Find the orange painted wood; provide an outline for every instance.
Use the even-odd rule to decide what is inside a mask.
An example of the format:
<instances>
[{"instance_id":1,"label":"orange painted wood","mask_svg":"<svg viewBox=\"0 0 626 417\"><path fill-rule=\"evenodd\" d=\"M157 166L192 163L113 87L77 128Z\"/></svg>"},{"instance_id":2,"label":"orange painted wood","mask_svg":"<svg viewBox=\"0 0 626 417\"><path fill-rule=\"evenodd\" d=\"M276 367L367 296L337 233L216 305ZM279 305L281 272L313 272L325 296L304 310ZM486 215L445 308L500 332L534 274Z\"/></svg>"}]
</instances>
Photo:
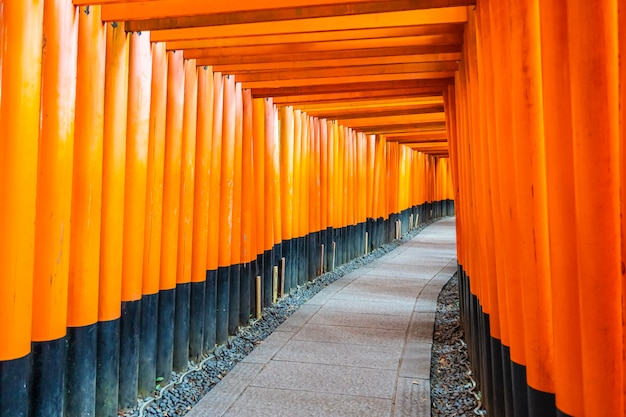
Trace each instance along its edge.
<instances>
[{"instance_id":1,"label":"orange painted wood","mask_svg":"<svg viewBox=\"0 0 626 417\"><path fill-rule=\"evenodd\" d=\"M317 8L325 6L324 10L331 12L330 16L346 14L336 12L361 13L369 13L389 10L385 8L381 9L372 9L368 5L369 1L359 0L340 1L332 0L286 0L276 1L269 4L256 1L239 2L235 5L225 4L206 4L193 1L155 0L131 1L109 0L100 0L95 3L104 4L110 4L105 8L104 20L140 20L178 16L218 15L222 14L234 20L237 14L257 11L261 11L268 15L267 10L272 10L272 14L282 10L295 10L285 18L296 18L301 17L298 11L313 7ZM465 0L461 1L449 0L424 0L410 3L410 9L423 9L439 7L474 4L474 2ZM393 2L399 4L390 10L397 8L401 10L409 9L401 2ZM85 5L85 0L74 0L75 4ZM343 6L343 9L334 9L333 6ZM177 25L173 27L181 27Z\"/></svg>"},{"instance_id":2,"label":"orange painted wood","mask_svg":"<svg viewBox=\"0 0 626 417\"><path fill-rule=\"evenodd\" d=\"M191 282L202 282L206 280L208 239L209 235L209 212L210 200L214 197L211 193L211 177L215 174L212 169L213 143L214 83L213 70L209 67L198 67L197 74L198 82L197 103L196 142L195 169L195 182L193 220L193 233Z\"/></svg>"},{"instance_id":3,"label":"orange painted wood","mask_svg":"<svg viewBox=\"0 0 626 417\"><path fill-rule=\"evenodd\" d=\"M328 68L300 69L262 72L246 73L238 73L238 80L245 82L253 82L279 80L293 80L311 78L344 77L352 77L372 75L395 74L412 74L428 72L436 72L440 71L445 72L454 71L458 68L456 62L452 61L446 61L442 62L404 63L398 64L376 65L349 66L338 68Z\"/></svg>"},{"instance_id":4,"label":"orange painted wood","mask_svg":"<svg viewBox=\"0 0 626 417\"><path fill-rule=\"evenodd\" d=\"M344 30L348 27L354 30L362 29L388 28L417 25L463 23L467 20L466 7L450 7L448 8L424 9L363 15L334 16L328 17L271 22L266 22L226 25L221 25L219 29L221 37L244 36L254 36L276 34L307 33L340 30ZM199 39L210 37L216 30L212 27L199 27L195 28L169 29L152 32L152 41L167 41L191 39ZM104 20L110 20L109 16L103 15Z\"/></svg>"},{"instance_id":5,"label":"orange painted wood","mask_svg":"<svg viewBox=\"0 0 626 417\"><path fill-rule=\"evenodd\" d=\"M264 35L252 37L221 37L221 33L217 31L210 33L208 38L167 42L171 49L183 49L202 48L209 47L213 48L226 47L233 47L251 45L257 45L296 44L314 42L324 42L354 40L368 40L380 38L396 38L420 36L454 34L452 33L463 34L463 23L453 23L451 24L436 24L393 27L387 28L361 29L351 30L347 27L340 30L300 33L294 33L278 35Z\"/></svg>"},{"instance_id":6,"label":"orange painted wood","mask_svg":"<svg viewBox=\"0 0 626 417\"><path fill-rule=\"evenodd\" d=\"M221 186L220 187L221 176L222 142L223 106L224 102L223 98L224 92L223 77L221 73L215 72L213 75L213 112L212 135L211 162L211 172L209 184L208 229L207 260L207 270L217 270L218 266L219 242Z\"/></svg>"},{"instance_id":7,"label":"orange painted wood","mask_svg":"<svg viewBox=\"0 0 626 417\"><path fill-rule=\"evenodd\" d=\"M255 65L266 66L277 65L277 69L281 66L293 66L300 62L304 62L305 67L307 61L313 61L318 63L331 62L346 59L350 60L361 59L382 59L397 57L405 57L409 60L413 57L420 62L425 62L424 57L435 54L459 54L462 48L460 44L449 44L447 45L414 45L406 47L395 47L329 51L321 51L313 55L307 52L290 52L274 55L233 55L211 56L210 58L198 59L199 65L212 64L230 67L234 65L244 70L247 68L254 69Z\"/></svg>"},{"instance_id":8,"label":"orange painted wood","mask_svg":"<svg viewBox=\"0 0 626 417\"><path fill-rule=\"evenodd\" d=\"M518 207L515 203L516 184L515 159L510 141L495 141L497 156L496 161L501 183L500 192L500 216L503 221L502 229L510 231L502 241L503 248L504 276L507 295L506 302L507 314L510 330L510 341L511 358L515 363L525 365L526 357L523 307L519 295L523 282L519 265L515 259L520 250L520 241L512 236L517 236L519 223L513 219L519 219ZM503 19L508 13L506 4L494 4L489 10L489 19L493 42L492 48L493 66L493 73L500 75L493 80L494 101L498 104L494 106L495 124L497 138L512 136L512 127L511 112L505 110L507 106L511 106L512 100L511 92L510 49L507 45L511 42L509 22ZM464 218L465 225L470 220L467 212ZM466 157L459 150L459 161Z\"/></svg>"},{"instance_id":9,"label":"orange painted wood","mask_svg":"<svg viewBox=\"0 0 626 417\"><path fill-rule=\"evenodd\" d=\"M198 86L198 78L195 61L186 59L183 64L184 70L184 95L182 129L181 155L180 164L180 181L179 212L178 241L176 271L176 284L191 282L192 272L193 233L194 223L195 164L197 133ZM196 277L197 283L202 281L201 277Z\"/></svg>"},{"instance_id":10,"label":"orange painted wood","mask_svg":"<svg viewBox=\"0 0 626 417\"><path fill-rule=\"evenodd\" d=\"M304 209L302 203L302 179L305 163L303 157L302 146L306 128L303 123L301 111L294 109L293 116L294 124L293 137L293 151L291 165L293 168L293 199L292 208L293 214L292 237L297 238L302 236L303 213Z\"/></svg>"},{"instance_id":11,"label":"orange painted wood","mask_svg":"<svg viewBox=\"0 0 626 417\"><path fill-rule=\"evenodd\" d=\"M180 194L182 159L182 146L185 80L185 74L183 58L181 53L167 52L168 68L166 118L165 154L164 169L163 204L160 289L168 290L176 288L179 236Z\"/></svg>"},{"instance_id":12,"label":"orange painted wood","mask_svg":"<svg viewBox=\"0 0 626 417\"><path fill-rule=\"evenodd\" d=\"M236 265L242 262L242 201L242 192L243 168L242 164L243 148L243 94L240 83L236 82L235 87L235 134L233 189L232 237L231 260L232 265Z\"/></svg>"},{"instance_id":13,"label":"orange painted wood","mask_svg":"<svg viewBox=\"0 0 626 417\"><path fill-rule=\"evenodd\" d=\"M68 317L67 324L71 326L80 326L92 324L98 321L98 299L103 297L99 294L102 203L103 151L104 119L106 30L100 19L100 7L92 7L88 15L79 11L79 17L73 16L78 22L78 67L76 77L76 113L74 123L74 151L70 256L68 298ZM68 47L64 42L62 49Z\"/></svg>"},{"instance_id":14,"label":"orange painted wood","mask_svg":"<svg viewBox=\"0 0 626 417\"><path fill-rule=\"evenodd\" d=\"M623 362L622 283L617 279L622 271L620 251L619 184L619 123L618 30L614 1L600 1L593 4L568 4L568 43L574 147L575 187L578 276L581 299L581 323L583 390L585 401L585 416L624 415ZM593 100L594 106L588 107L589 100ZM582 30L582 23L588 30Z\"/></svg>"},{"instance_id":15,"label":"orange painted wood","mask_svg":"<svg viewBox=\"0 0 626 417\"><path fill-rule=\"evenodd\" d=\"M9 271L0 284L0 313L3 318L0 325L0 330L4 336L0 342L0 360L16 359L26 355L30 350L32 308L33 272L33 254L35 242L35 199L37 179L37 155L39 131L39 119L41 88L41 42L43 27L43 3L35 1L7 3L3 5L3 30L4 34L2 80L2 102L0 110L0 185L0 261Z\"/></svg>"},{"instance_id":16,"label":"orange painted wood","mask_svg":"<svg viewBox=\"0 0 626 417\"><path fill-rule=\"evenodd\" d=\"M258 194L262 194L264 188L256 189L255 175L259 175L262 183L264 178L263 174L255 169L254 150L254 129L253 102L250 90L244 90L242 98L243 100L243 120L242 181L242 262L248 263L256 259L257 255L262 252L258 251L258 240L262 240L262 234L257 234L256 225L262 223L263 217L258 216L258 209L259 199Z\"/></svg>"},{"instance_id":17,"label":"orange painted wood","mask_svg":"<svg viewBox=\"0 0 626 417\"><path fill-rule=\"evenodd\" d=\"M219 229L218 267L226 267L231 265L231 260L233 236L233 212L234 190L235 148L236 112L236 100L235 81L234 77L226 75L223 80L224 84L224 96L222 139L221 167L219 220L220 224Z\"/></svg>"},{"instance_id":18,"label":"orange painted wood","mask_svg":"<svg viewBox=\"0 0 626 417\"><path fill-rule=\"evenodd\" d=\"M281 209L280 180L280 156L277 137L278 137L277 127L275 116L275 107L271 98L263 99L264 104L265 138L265 159L266 163L265 188L266 197L264 201L266 206L264 246L265 250L270 250L274 244L280 243L282 239L282 229L280 207Z\"/></svg>"},{"instance_id":19,"label":"orange painted wood","mask_svg":"<svg viewBox=\"0 0 626 417\"><path fill-rule=\"evenodd\" d=\"M273 9L271 13L261 10L239 11L232 13L223 13L184 15L176 17L150 19L128 13L117 17L126 19L135 18L141 18L141 20L133 20L127 23L130 32L208 26L218 26L229 24L289 20L307 18L368 14L429 8L471 5L475 4L475 0L424 0L420 1L408 0L385 0L383 1L370 1L357 4L341 3L326 5L304 6L305 7ZM113 15L108 17L112 20L116 20Z\"/></svg>"},{"instance_id":20,"label":"orange painted wood","mask_svg":"<svg viewBox=\"0 0 626 417\"><path fill-rule=\"evenodd\" d=\"M280 153L280 175L281 205L280 210L281 216L282 240L288 240L294 237L293 223L294 213L294 161L293 157L294 151L295 121L293 107L286 106L279 109L280 113L280 143L279 147Z\"/></svg>"},{"instance_id":21,"label":"orange painted wood","mask_svg":"<svg viewBox=\"0 0 626 417\"><path fill-rule=\"evenodd\" d=\"M265 250L270 249L273 242L269 243L272 239L271 235L267 238L265 237L266 219L271 212L266 206L266 179L269 175L269 163L266 164L265 147L266 140L265 135L265 108L264 99L252 99L252 92L249 90L245 90L250 92L252 119L252 145L254 173L254 184L249 185L254 187L255 211L254 229L256 246L254 250L258 254L263 254ZM265 244L270 244L269 248Z\"/></svg>"},{"instance_id":22,"label":"orange painted wood","mask_svg":"<svg viewBox=\"0 0 626 417\"><path fill-rule=\"evenodd\" d=\"M373 65L388 65L418 63L439 62L458 61L462 58L460 52L451 52L449 53L440 53L405 55L399 55L353 58L319 59L308 58L299 60L266 62L235 64L224 64L215 66L216 70L231 72L239 74L255 73L267 71L325 68L336 68L360 66ZM199 59L198 62L206 61L211 62L212 58Z\"/></svg>"},{"instance_id":23,"label":"orange painted wood","mask_svg":"<svg viewBox=\"0 0 626 417\"><path fill-rule=\"evenodd\" d=\"M330 166L328 149L329 145L328 136L328 126L325 119L318 119L319 129L319 139L320 167L319 171L320 177L320 228L323 230L330 226L328 205L329 207L329 172Z\"/></svg>"},{"instance_id":24,"label":"orange painted wood","mask_svg":"<svg viewBox=\"0 0 626 417\"><path fill-rule=\"evenodd\" d=\"M32 341L47 341L62 338L66 332L69 263L70 225L74 131L74 116L76 92L78 18L76 10L68 0L47 1L44 6L43 35L46 39L42 56L42 89L40 142L37 166L37 197L36 201L33 285Z\"/></svg>"},{"instance_id":25,"label":"orange painted wood","mask_svg":"<svg viewBox=\"0 0 626 417\"><path fill-rule=\"evenodd\" d=\"M143 263L138 261L143 259L147 172L150 122L150 97L152 70L151 45L147 35L129 34L128 106L127 110L126 163L124 194L124 226L122 280L122 301L131 301L140 300L142 293L142 277Z\"/></svg>"},{"instance_id":26,"label":"orange painted wood","mask_svg":"<svg viewBox=\"0 0 626 417\"><path fill-rule=\"evenodd\" d=\"M511 65L513 74L511 87L513 96L518 97L513 103L513 121L515 128L513 132L518 187L517 202L520 212L525 214L520 229L521 251L518 255L523 278L522 297L524 305L524 322L526 334L527 370L527 380L529 385L538 390L546 392L554 392L554 379L553 372L554 364L552 310L550 275L545 166L545 151L543 137L541 63L540 50L532 46L540 43L539 16L538 4L530 2L511 3L510 12L513 20L518 20L521 24L512 26L511 36L515 41L511 52L512 58Z\"/></svg>"},{"instance_id":27,"label":"orange painted wood","mask_svg":"<svg viewBox=\"0 0 626 417\"><path fill-rule=\"evenodd\" d=\"M87 15L81 8L78 18L78 27L76 91L76 109L82 109L75 114L73 175L72 190L72 224L70 232L70 247L67 325L71 327L84 326L98 322L98 291L100 252L102 193L105 66L105 48L106 30L100 18L101 7L92 7Z\"/></svg>"},{"instance_id":28,"label":"orange painted wood","mask_svg":"<svg viewBox=\"0 0 626 417\"><path fill-rule=\"evenodd\" d=\"M562 47L568 43L567 26L564 22L564 15L568 5L562 1L540 2L544 121L546 152L546 169L548 193L548 215L550 238L550 263L554 325L554 373L557 408L570 415L584 415L584 401L582 387L582 355L579 292L578 280L571 279L578 275L578 264L572 261L572 255L577 249L577 234L575 210L574 157L571 111L569 107L563 107L562 103L569 103L571 98L569 70L562 64L569 61L568 48Z\"/></svg>"},{"instance_id":29,"label":"orange painted wood","mask_svg":"<svg viewBox=\"0 0 626 417\"><path fill-rule=\"evenodd\" d=\"M115 26L106 24L106 48L104 114L104 134L102 191L102 213L100 255L99 307L99 321L115 320L121 316L121 289L123 234L125 168L126 156L127 105L128 85L128 37L122 24Z\"/></svg>"},{"instance_id":30,"label":"orange painted wood","mask_svg":"<svg viewBox=\"0 0 626 417\"><path fill-rule=\"evenodd\" d=\"M152 46L152 77L150 107L149 140L147 161L146 196L142 282L142 294L155 294L159 291L162 226L163 192L165 145L166 110L167 96L167 57L164 44L155 42Z\"/></svg>"}]
</instances>

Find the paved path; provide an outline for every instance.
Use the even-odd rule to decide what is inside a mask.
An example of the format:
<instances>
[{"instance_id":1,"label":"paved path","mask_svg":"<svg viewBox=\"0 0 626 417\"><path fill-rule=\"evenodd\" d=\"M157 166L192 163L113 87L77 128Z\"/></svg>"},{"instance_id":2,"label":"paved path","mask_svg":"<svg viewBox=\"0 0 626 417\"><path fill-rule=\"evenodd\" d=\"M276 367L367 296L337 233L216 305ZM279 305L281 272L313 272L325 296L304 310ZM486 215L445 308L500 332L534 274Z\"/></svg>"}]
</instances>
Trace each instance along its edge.
<instances>
[{"instance_id":1,"label":"paved path","mask_svg":"<svg viewBox=\"0 0 626 417\"><path fill-rule=\"evenodd\" d=\"M395 416L430 416L430 356L437 297L442 287L456 271L454 219L445 219L427 227L413 239L381 258L337 280L308 301L238 365L188 413L188 417L228 416L233 417L294 416Z\"/></svg>"}]
</instances>

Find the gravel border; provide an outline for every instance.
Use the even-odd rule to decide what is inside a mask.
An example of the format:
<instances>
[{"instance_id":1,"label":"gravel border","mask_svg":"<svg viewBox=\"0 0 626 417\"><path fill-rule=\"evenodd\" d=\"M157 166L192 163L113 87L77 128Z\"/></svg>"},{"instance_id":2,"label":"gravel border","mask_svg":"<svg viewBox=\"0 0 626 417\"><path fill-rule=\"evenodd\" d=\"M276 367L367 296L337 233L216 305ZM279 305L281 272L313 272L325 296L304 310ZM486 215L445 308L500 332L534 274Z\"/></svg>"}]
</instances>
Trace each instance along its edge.
<instances>
[{"instance_id":1,"label":"gravel border","mask_svg":"<svg viewBox=\"0 0 626 417\"><path fill-rule=\"evenodd\" d=\"M435 417L444 416L445 417L487 415L480 401L481 394L471 376L470 365L467 349L464 339L464 331L460 321L459 295L457 274L455 273L439 294L435 322L431 359L431 402L432 408L431 415Z\"/></svg>"},{"instance_id":2,"label":"gravel border","mask_svg":"<svg viewBox=\"0 0 626 417\"><path fill-rule=\"evenodd\" d=\"M414 237L433 221L428 221L419 225L399 239L383 245L364 256L357 258L322 275L298 288L271 306L267 307L263 310L261 319L251 321L250 325L242 328L224 344L216 347L215 351L198 365L192 363L185 373L172 373L171 383L156 391L153 397L149 397L139 402L135 410L121 415L128 417L166 417L183 416L227 374L236 364L242 360L263 340L268 336L303 304L322 289L338 279L360 267L366 265L388 253Z\"/></svg>"}]
</instances>

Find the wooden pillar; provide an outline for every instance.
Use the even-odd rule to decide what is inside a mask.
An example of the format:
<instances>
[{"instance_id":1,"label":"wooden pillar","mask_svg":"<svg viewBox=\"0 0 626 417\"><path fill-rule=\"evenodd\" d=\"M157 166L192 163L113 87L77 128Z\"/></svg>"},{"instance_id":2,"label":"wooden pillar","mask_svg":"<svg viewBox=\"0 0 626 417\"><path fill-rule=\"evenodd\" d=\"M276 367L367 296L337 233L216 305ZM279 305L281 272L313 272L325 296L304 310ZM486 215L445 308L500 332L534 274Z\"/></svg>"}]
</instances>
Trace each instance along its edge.
<instances>
[{"instance_id":1,"label":"wooden pillar","mask_svg":"<svg viewBox=\"0 0 626 417\"><path fill-rule=\"evenodd\" d=\"M184 92L180 176L178 231L178 240L176 262L176 288L174 326L174 346L173 367L175 371L182 371L187 369L189 357L190 303L192 264L193 220L194 204L196 141L197 106L198 79L195 60L184 60L183 64L184 74Z\"/></svg>"},{"instance_id":2,"label":"wooden pillar","mask_svg":"<svg viewBox=\"0 0 626 417\"><path fill-rule=\"evenodd\" d=\"M173 367L175 316L175 308L179 223L183 120L184 102L184 70L183 55L181 51L167 51L168 65L165 140L163 192L162 228L158 312L157 359L157 377L162 377L165 384L169 381Z\"/></svg>"},{"instance_id":3,"label":"wooden pillar","mask_svg":"<svg viewBox=\"0 0 626 417\"><path fill-rule=\"evenodd\" d=\"M35 250L34 255L32 333L33 365L31 400L31 416L61 416L63 411L65 368L64 364L67 311L72 176L77 60L77 10L68 0L47 1L44 5L43 35L47 41L43 44L40 142L37 167L37 198L35 224Z\"/></svg>"},{"instance_id":4,"label":"wooden pillar","mask_svg":"<svg viewBox=\"0 0 626 417\"><path fill-rule=\"evenodd\" d=\"M205 319L207 307L206 300L206 276L208 255L207 253L208 243L209 216L210 201L213 197L211 193L211 180L213 175L212 164L214 95L213 72L211 67L198 67L197 117L196 134L195 181L193 219L193 234L191 275L190 336L189 351L190 359L194 362L199 362L203 351L204 341L204 334L206 326Z\"/></svg>"},{"instance_id":5,"label":"wooden pillar","mask_svg":"<svg viewBox=\"0 0 626 417\"><path fill-rule=\"evenodd\" d=\"M139 351L143 261L146 191L147 165L149 138L150 104L152 65L150 40L148 34L133 33L129 35L130 39L127 122L124 210L121 320L120 325L120 372L119 409L127 410L135 408L138 390Z\"/></svg>"},{"instance_id":6,"label":"wooden pillar","mask_svg":"<svg viewBox=\"0 0 626 417\"><path fill-rule=\"evenodd\" d=\"M567 13L569 66L570 76L576 215L578 277L580 297L584 413L589 416L624 415L623 362L622 284L615 278L621 275L619 197L619 109L618 55L616 2L607 0L592 3L568 3Z\"/></svg>"},{"instance_id":7,"label":"wooden pillar","mask_svg":"<svg viewBox=\"0 0 626 417\"><path fill-rule=\"evenodd\" d=\"M122 263L126 145L128 77L128 37L122 23L109 23L106 27L106 49L104 107L104 133L102 190L102 210L100 254L99 309L96 392L96 416L101 417L114 415L118 409L118 400L121 298L122 288Z\"/></svg>"},{"instance_id":8,"label":"wooden pillar","mask_svg":"<svg viewBox=\"0 0 626 417\"><path fill-rule=\"evenodd\" d=\"M142 290L138 382L138 393L140 397L149 396L154 390L156 375L156 368L158 321L158 298L160 274L160 257L161 253L163 194L165 139L166 109L167 97L167 59L165 43L152 43L152 76L150 102L149 138L146 171L146 191L142 280Z\"/></svg>"}]
</instances>

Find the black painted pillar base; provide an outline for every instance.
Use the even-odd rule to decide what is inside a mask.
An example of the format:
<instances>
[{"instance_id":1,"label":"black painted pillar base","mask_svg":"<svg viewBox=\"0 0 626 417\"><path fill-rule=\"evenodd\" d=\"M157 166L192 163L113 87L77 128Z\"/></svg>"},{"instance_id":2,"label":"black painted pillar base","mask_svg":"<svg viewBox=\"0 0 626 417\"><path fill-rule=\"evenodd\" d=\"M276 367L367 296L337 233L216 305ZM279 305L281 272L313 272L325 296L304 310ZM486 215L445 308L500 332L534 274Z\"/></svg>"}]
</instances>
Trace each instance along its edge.
<instances>
[{"instance_id":1,"label":"black painted pillar base","mask_svg":"<svg viewBox=\"0 0 626 417\"><path fill-rule=\"evenodd\" d=\"M511 371L511 366L510 349L507 345L502 345L502 361L503 383L504 402L505 414L507 416L514 416L514 409L512 388Z\"/></svg>"},{"instance_id":2,"label":"black painted pillar base","mask_svg":"<svg viewBox=\"0 0 626 417\"><path fill-rule=\"evenodd\" d=\"M248 324L251 312L251 297L252 275L251 271L256 270L256 260L250 263L245 263L241 265L240 276L240 292L238 325L245 326Z\"/></svg>"},{"instance_id":3,"label":"black painted pillar base","mask_svg":"<svg viewBox=\"0 0 626 417\"><path fill-rule=\"evenodd\" d=\"M526 376L526 370L525 366L518 364L511 360L512 391L513 395L514 413L516 417L519 416L529 416L528 399Z\"/></svg>"},{"instance_id":4,"label":"black painted pillar base","mask_svg":"<svg viewBox=\"0 0 626 417\"><path fill-rule=\"evenodd\" d=\"M32 352L27 355L20 358L4 361L0 361L0 382L2 389L0 389L0 415L5 416L28 417L29 413L30 381L32 358Z\"/></svg>"},{"instance_id":5,"label":"black painted pillar base","mask_svg":"<svg viewBox=\"0 0 626 417\"><path fill-rule=\"evenodd\" d=\"M140 344L138 382L138 395L143 398L152 394L155 388L156 372L157 331L158 317L158 293L154 294L145 294L142 298L140 330ZM78 415L86 415L84 414L75 414Z\"/></svg>"},{"instance_id":6,"label":"black painted pillar base","mask_svg":"<svg viewBox=\"0 0 626 417\"><path fill-rule=\"evenodd\" d=\"M261 283L261 308L267 307L272 301L272 269L275 256L278 250L275 245L272 250L266 250L263 255L263 269ZM252 292L254 293L253 300L254 298L254 311L256 311L256 277L254 277L254 288Z\"/></svg>"},{"instance_id":7,"label":"black painted pillar base","mask_svg":"<svg viewBox=\"0 0 626 417\"><path fill-rule=\"evenodd\" d=\"M500 340L490 337L491 351L491 378L492 382L491 386L492 390L491 393L493 410L491 414L499 416L505 416L505 409L504 402L505 398L504 391L504 387L505 383L503 374L502 363L502 345Z\"/></svg>"},{"instance_id":8,"label":"black painted pillar base","mask_svg":"<svg viewBox=\"0 0 626 417\"><path fill-rule=\"evenodd\" d=\"M97 337L97 323L85 326L77 327L68 327L66 339L66 350L65 367L66 365L64 413L68 416L95 416L96 389Z\"/></svg>"},{"instance_id":9,"label":"black painted pillar base","mask_svg":"<svg viewBox=\"0 0 626 417\"><path fill-rule=\"evenodd\" d=\"M173 369L177 372L183 371L188 368L189 354L189 341L190 319L190 300L191 284L188 282L177 284L176 289L174 318L174 340Z\"/></svg>"},{"instance_id":10,"label":"black painted pillar base","mask_svg":"<svg viewBox=\"0 0 626 417\"><path fill-rule=\"evenodd\" d=\"M96 417L108 417L117 415L118 409L119 373L120 337L120 319L106 321L99 321L97 328L98 333L97 352L96 393Z\"/></svg>"},{"instance_id":11,"label":"black painted pillar base","mask_svg":"<svg viewBox=\"0 0 626 417\"><path fill-rule=\"evenodd\" d=\"M528 392L528 396L529 416L538 417L554 417L556 413L555 394L537 390L530 386L527 386Z\"/></svg>"},{"instance_id":12,"label":"black painted pillar base","mask_svg":"<svg viewBox=\"0 0 626 417\"><path fill-rule=\"evenodd\" d=\"M217 302L217 270L206 270L205 291L204 322L203 350L205 354L211 353L215 349L216 343L216 324Z\"/></svg>"},{"instance_id":13,"label":"black painted pillar base","mask_svg":"<svg viewBox=\"0 0 626 417\"><path fill-rule=\"evenodd\" d=\"M224 343L228 340L228 328L229 306L230 284L230 267L219 267L217 273L217 299L216 332L216 342L218 346Z\"/></svg>"},{"instance_id":14,"label":"black painted pillar base","mask_svg":"<svg viewBox=\"0 0 626 417\"><path fill-rule=\"evenodd\" d=\"M176 289L168 289L159 291L158 304L158 310L157 351L156 376L163 378L161 385L167 384L170 380L173 367L174 335L174 318Z\"/></svg>"},{"instance_id":15,"label":"black painted pillar base","mask_svg":"<svg viewBox=\"0 0 626 417\"><path fill-rule=\"evenodd\" d=\"M65 366L65 355L66 343L65 338L42 342L34 342L31 344L32 352L32 363L30 404L30 415L34 417L63 417L63 411Z\"/></svg>"},{"instance_id":16,"label":"black painted pillar base","mask_svg":"<svg viewBox=\"0 0 626 417\"><path fill-rule=\"evenodd\" d=\"M120 357L118 407L121 411L129 411L137 406L138 388L139 345L141 304L141 300L134 300L132 301L123 301L121 309L120 332Z\"/></svg>"},{"instance_id":17,"label":"black painted pillar base","mask_svg":"<svg viewBox=\"0 0 626 417\"><path fill-rule=\"evenodd\" d=\"M229 289L229 305L228 334L233 335L237 333L239 327L240 301L241 293L240 295L241 277L241 264L238 264L230 266Z\"/></svg>"},{"instance_id":18,"label":"black painted pillar base","mask_svg":"<svg viewBox=\"0 0 626 417\"><path fill-rule=\"evenodd\" d=\"M189 334L189 359L195 363L199 363L202 357L204 333L205 305L205 293L206 281L191 282L190 305Z\"/></svg>"},{"instance_id":19,"label":"black painted pillar base","mask_svg":"<svg viewBox=\"0 0 626 417\"><path fill-rule=\"evenodd\" d=\"M306 248L306 238L303 236L296 238L297 246L297 253L296 257L297 263L297 284L300 286L304 284L307 280L307 276L306 278L308 267L307 263Z\"/></svg>"}]
</instances>

